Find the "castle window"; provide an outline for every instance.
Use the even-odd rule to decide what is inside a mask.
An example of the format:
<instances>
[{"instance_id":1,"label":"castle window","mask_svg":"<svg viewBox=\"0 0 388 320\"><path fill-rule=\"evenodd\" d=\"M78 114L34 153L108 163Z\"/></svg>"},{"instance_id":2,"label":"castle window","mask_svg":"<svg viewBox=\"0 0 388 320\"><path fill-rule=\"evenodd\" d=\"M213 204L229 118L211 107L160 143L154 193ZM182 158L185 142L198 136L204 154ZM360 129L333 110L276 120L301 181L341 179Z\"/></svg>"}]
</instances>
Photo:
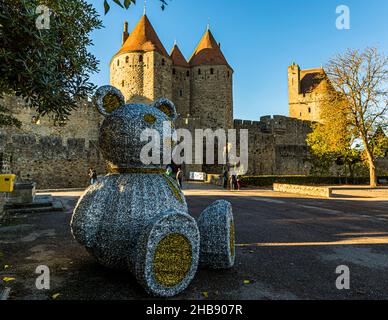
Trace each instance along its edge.
<instances>
[{"instance_id":1,"label":"castle window","mask_svg":"<svg viewBox=\"0 0 388 320\"><path fill-rule=\"evenodd\" d=\"M183 90L181 88L179 92L180 97L184 96L183 95Z\"/></svg>"},{"instance_id":2,"label":"castle window","mask_svg":"<svg viewBox=\"0 0 388 320\"><path fill-rule=\"evenodd\" d=\"M174 67L172 70L173 75L177 74L176 73L176 69Z\"/></svg>"},{"instance_id":3,"label":"castle window","mask_svg":"<svg viewBox=\"0 0 388 320\"><path fill-rule=\"evenodd\" d=\"M191 76L190 75L190 71L187 71L186 74L187 77Z\"/></svg>"},{"instance_id":4,"label":"castle window","mask_svg":"<svg viewBox=\"0 0 388 320\"><path fill-rule=\"evenodd\" d=\"M120 64L120 60L117 60L117 66L121 65Z\"/></svg>"},{"instance_id":5,"label":"castle window","mask_svg":"<svg viewBox=\"0 0 388 320\"><path fill-rule=\"evenodd\" d=\"M165 61L166 60L162 59L162 66L165 66Z\"/></svg>"},{"instance_id":6,"label":"castle window","mask_svg":"<svg viewBox=\"0 0 388 320\"><path fill-rule=\"evenodd\" d=\"M309 106L308 111L310 114L311 112L311 108Z\"/></svg>"},{"instance_id":7,"label":"castle window","mask_svg":"<svg viewBox=\"0 0 388 320\"><path fill-rule=\"evenodd\" d=\"M122 81L122 87L126 86L125 85L125 81L123 79Z\"/></svg>"},{"instance_id":8,"label":"castle window","mask_svg":"<svg viewBox=\"0 0 388 320\"><path fill-rule=\"evenodd\" d=\"M214 72L214 69L212 68L211 67L210 72L213 76Z\"/></svg>"},{"instance_id":9,"label":"castle window","mask_svg":"<svg viewBox=\"0 0 388 320\"><path fill-rule=\"evenodd\" d=\"M127 55L126 59L126 63L129 63L129 57Z\"/></svg>"},{"instance_id":10,"label":"castle window","mask_svg":"<svg viewBox=\"0 0 388 320\"><path fill-rule=\"evenodd\" d=\"M201 75L201 69L198 69L198 75Z\"/></svg>"},{"instance_id":11,"label":"castle window","mask_svg":"<svg viewBox=\"0 0 388 320\"><path fill-rule=\"evenodd\" d=\"M142 63L143 61L143 57L141 54L139 57L139 63Z\"/></svg>"},{"instance_id":12,"label":"castle window","mask_svg":"<svg viewBox=\"0 0 388 320\"><path fill-rule=\"evenodd\" d=\"M227 75L227 77L230 78L230 72L228 70Z\"/></svg>"},{"instance_id":13,"label":"castle window","mask_svg":"<svg viewBox=\"0 0 388 320\"><path fill-rule=\"evenodd\" d=\"M302 114L300 111L300 116L301 118Z\"/></svg>"}]
</instances>

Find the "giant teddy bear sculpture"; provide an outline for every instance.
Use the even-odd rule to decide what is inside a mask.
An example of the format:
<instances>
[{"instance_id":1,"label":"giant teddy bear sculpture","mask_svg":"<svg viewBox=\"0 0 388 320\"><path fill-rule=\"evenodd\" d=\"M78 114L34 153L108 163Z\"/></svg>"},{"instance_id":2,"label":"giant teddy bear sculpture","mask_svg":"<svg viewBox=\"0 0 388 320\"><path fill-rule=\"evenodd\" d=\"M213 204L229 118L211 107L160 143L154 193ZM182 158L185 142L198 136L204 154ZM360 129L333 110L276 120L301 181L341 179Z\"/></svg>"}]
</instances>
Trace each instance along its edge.
<instances>
[{"instance_id":1,"label":"giant teddy bear sculpture","mask_svg":"<svg viewBox=\"0 0 388 320\"><path fill-rule=\"evenodd\" d=\"M171 297L185 290L194 277L198 266L219 269L232 268L235 259L234 224L231 203L222 200L215 202L202 212L198 222L188 213L188 207L184 196L175 181L166 175L162 165L143 163L141 153L146 144L140 136L145 129L153 129L160 134L162 141L176 142L176 132L173 124L177 117L176 109L173 103L166 99L160 99L152 105L125 104L124 97L118 89L110 86L104 86L98 89L94 98L94 103L99 111L105 118L100 129L99 143L100 149L108 163L110 173L88 188L77 204L72 217L71 226L73 235L99 263L110 268L129 269L148 293L161 297ZM114 97L118 102L119 107L109 113L105 107L105 100ZM162 124L167 121L171 126L171 130L164 130Z\"/></svg>"}]
</instances>

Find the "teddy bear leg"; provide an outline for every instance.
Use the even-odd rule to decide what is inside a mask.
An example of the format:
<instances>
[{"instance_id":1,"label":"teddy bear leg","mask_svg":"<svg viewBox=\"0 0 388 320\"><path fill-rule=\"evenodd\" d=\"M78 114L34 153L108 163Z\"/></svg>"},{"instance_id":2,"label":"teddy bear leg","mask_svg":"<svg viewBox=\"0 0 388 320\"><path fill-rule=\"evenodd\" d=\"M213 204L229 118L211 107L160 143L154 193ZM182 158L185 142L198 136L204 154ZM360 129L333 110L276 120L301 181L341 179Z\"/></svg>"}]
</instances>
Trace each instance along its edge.
<instances>
[{"instance_id":1,"label":"teddy bear leg","mask_svg":"<svg viewBox=\"0 0 388 320\"><path fill-rule=\"evenodd\" d=\"M137 244L137 253L135 265L135 275L140 284L145 288L147 292L155 296L164 297L171 297L177 295L188 287L195 275L199 261L200 239L199 233L196 222L192 217L184 213L179 213L173 210L170 210L144 230Z\"/></svg>"},{"instance_id":2,"label":"teddy bear leg","mask_svg":"<svg viewBox=\"0 0 388 320\"><path fill-rule=\"evenodd\" d=\"M227 269L233 267L235 259L235 233L234 222L231 203L223 200L220 200L207 207L202 213L198 221L198 226L200 233L200 264L202 266L214 269Z\"/></svg>"}]
</instances>

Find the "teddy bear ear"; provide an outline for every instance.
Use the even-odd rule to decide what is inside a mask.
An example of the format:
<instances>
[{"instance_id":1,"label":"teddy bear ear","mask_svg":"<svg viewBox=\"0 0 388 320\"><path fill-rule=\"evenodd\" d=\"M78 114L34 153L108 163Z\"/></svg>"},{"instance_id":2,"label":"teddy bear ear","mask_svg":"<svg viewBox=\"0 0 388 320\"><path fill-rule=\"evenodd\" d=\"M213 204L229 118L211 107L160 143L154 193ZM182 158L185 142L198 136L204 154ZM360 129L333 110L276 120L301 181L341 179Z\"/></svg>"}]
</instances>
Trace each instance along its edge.
<instances>
[{"instance_id":1,"label":"teddy bear ear","mask_svg":"<svg viewBox=\"0 0 388 320\"><path fill-rule=\"evenodd\" d=\"M100 114L104 116L108 116L115 110L126 103L123 95L120 90L110 85L106 85L98 88L93 98L93 102Z\"/></svg>"},{"instance_id":2,"label":"teddy bear ear","mask_svg":"<svg viewBox=\"0 0 388 320\"><path fill-rule=\"evenodd\" d=\"M176 120L178 116L175 105L169 100L165 98L161 98L161 99L156 100L152 106L158 109L162 112L166 114L171 120L172 122L176 121Z\"/></svg>"}]
</instances>

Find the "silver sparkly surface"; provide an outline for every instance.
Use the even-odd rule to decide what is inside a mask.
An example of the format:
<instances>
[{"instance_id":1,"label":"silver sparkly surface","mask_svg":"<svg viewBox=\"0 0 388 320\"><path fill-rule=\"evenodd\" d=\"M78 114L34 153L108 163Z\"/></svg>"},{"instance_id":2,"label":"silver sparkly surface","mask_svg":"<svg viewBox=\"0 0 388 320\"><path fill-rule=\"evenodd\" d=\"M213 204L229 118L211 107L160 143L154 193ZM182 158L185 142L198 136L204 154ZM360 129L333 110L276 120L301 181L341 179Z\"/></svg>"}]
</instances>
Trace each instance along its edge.
<instances>
[{"instance_id":1,"label":"silver sparkly surface","mask_svg":"<svg viewBox=\"0 0 388 320\"><path fill-rule=\"evenodd\" d=\"M93 102L99 112L104 116L109 116L109 113L105 110L103 102L104 97L109 94L113 94L114 95L119 99L120 105L124 105L125 103L125 99L121 92L121 91L114 87L109 85L105 85L107 86L101 86L96 92L93 98Z\"/></svg>"},{"instance_id":2,"label":"silver sparkly surface","mask_svg":"<svg viewBox=\"0 0 388 320\"><path fill-rule=\"evenodd\" d=\"M163 150L163 142L169 143L174 140L176 130L172 127L168 128L171 130L164 130L163 125L164 122L170 122L168 116L153 106L141 105L126 105L117 109L104 120L100 130L99 144L103 154L106 159L111 165L121 168L160 168L161 164L151 164L145 165L141 158L141 151L148 141L140 141L141 134L147 129L151 129L158 133L161 141L159 147L160 161L162 160ZM155 119L154 123L147 122L147 118Z\"/></svg>"},{"instance_id":3,"label":"silver sparkly surface","mask_svg":"<svg viewBox=\"0 0 388 320\"><path fill-rule=\"evenodd\" d=\"M144 231L139 241L135 273L139 282L150 294L166 297L172 297L186 289L194 277L196 272L199 261L200 243L200 237L196 222L192 217L187 214L181 213L175 210L169 210L162 215L158 220L150 224ZM155 250L157 245L165 236L171 234L180 234L186 237L191 244L192 250L192 260L191 267L183 281L174 287L168 288L159 284L155 279L152 261L155 254Z\"/></svg>"},{"instance_id":4,"label":"silver sparkly surface","mask_svg":"<svg viewBox=\"0 0 388 320\"><path fill-rule=\"evenodd\" d=\"M175 106L166 99L160 99L153 105L123 105L110 114L104 112L102 102L105 94L120 92L109 86L104 86L98 90L94 101L105 118L100 131L100 146L106 159L112 167L123 169L137 169L136 173L110 174L100 179L98 183L89 187L77 203L71 222L72 233L76 240L86 248L101 265L116 269L127 269L134 273L138 281L148 293L162 297L171 297L183 291L190 283L195 275L199 261L200 252L205 255L203 260L209 266L216 266L218 262L211 262L212 259L222 259L222 265L226 266L225 250L227 246L225 239L229 234L227 221L233 220L230 203L223 202L213 205L202 214L199 224L188 214L188 207L184 196L177 186L175 181L161 173L148 173L148 169L162 169L161 165L144 165L140 158L140 151L146 142L140 142L140 133L147 128L156 129L165 140L173 140L174 130L172 123L170 133L163 129L163 121L170 121L176 118ZM173 287L162 286L155 278L154 267L155 252L159 243L168 236L173 234L182 235L191 244L191 266L183 280ZM200 239L199 229L204 233Z\"/></svg>"},{"instance_id":5,"label":"silver sparkly surface","mask_svg":"<svg viewBox=\"0 0 388 320\"><path fill-rule=\"evenodd\" d=\"M233 267L235 260L235 251L234 222L233 218L232 207L230 203L223 200L218 200L203 211L198 221L198 226L200 231L201 237L200 265L202 266L214 269L225 269ZM233 245L231 242L230 233L233 232ZM231 224L234 228L231 230Z\"/></svg>"}]
</instances>

